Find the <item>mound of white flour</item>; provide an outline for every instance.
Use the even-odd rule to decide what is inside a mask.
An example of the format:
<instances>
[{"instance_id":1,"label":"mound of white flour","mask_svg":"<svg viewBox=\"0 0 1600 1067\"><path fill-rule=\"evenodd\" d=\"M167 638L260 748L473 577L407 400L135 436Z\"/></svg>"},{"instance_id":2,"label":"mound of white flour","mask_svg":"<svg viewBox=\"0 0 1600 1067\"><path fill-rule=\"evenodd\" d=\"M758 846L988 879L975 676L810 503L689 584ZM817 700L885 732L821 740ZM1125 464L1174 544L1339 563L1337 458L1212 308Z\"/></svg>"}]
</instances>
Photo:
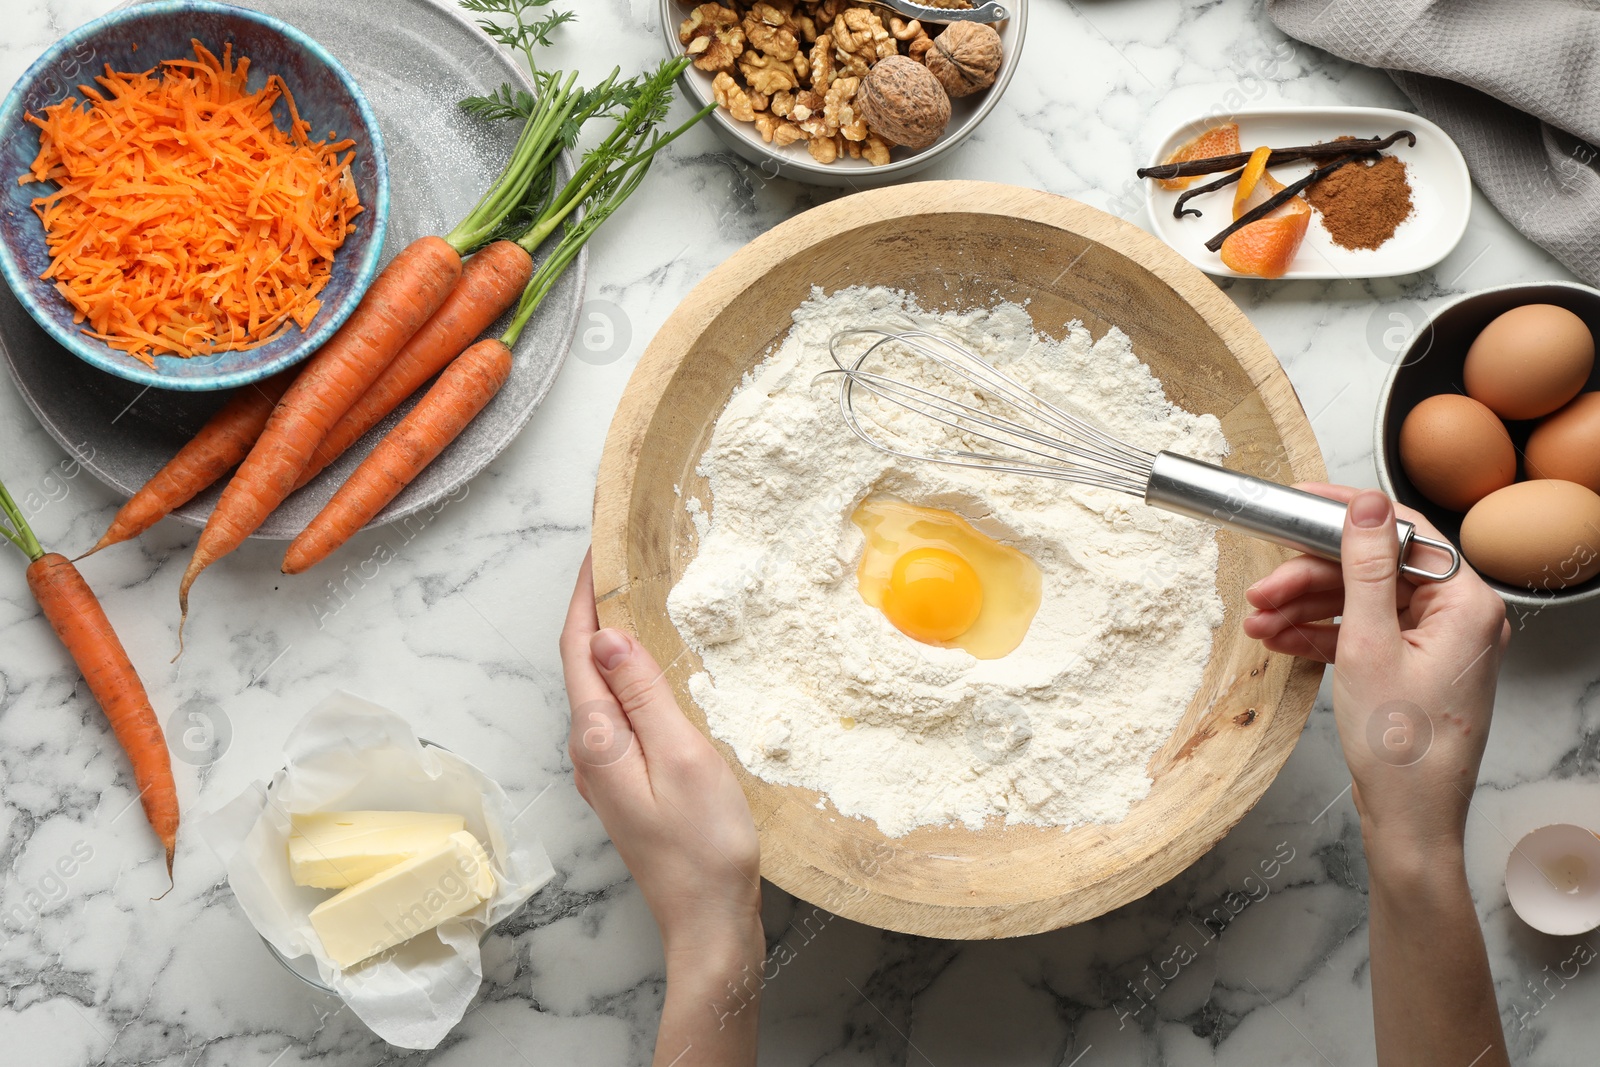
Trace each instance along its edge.
<instances>
[{"instance_id":1,"label":"mound of white flour","mask_svg":"<svg viewBox=\"0 0 1600 1067\"><path fill-rule=\"evenodd\" d=\"M846 328L925 329L956 336L1035 391L1066 397L1110 433L1139 446L1215 461L1227 450L1217 419L1177 409L1115 328L1097 342L1075 322L1060 343L1037 333L1027 310L1014 304L954 314L925 314L902 292L856 288L813 297L795 312L793 330L729 401L699 468L712 487L709 524L694 499L686 502L701 528L700 551L668 598L671 618L706 666L690 683L714 733L729 743L748 770L769 781L815 788L845 815L871 818L890 836L927 823L981 825L987 818L1058 826L1119 821L1149 789L1146 762L1173 732L1201 679L1222 606L1215 587L1217 552L1213 527L1152 509L1130 496L1058 482L896 460L855 439L841 420L834 379L812 384L816 372L831 367L828 338ZM958 512L986 533L1027 553L1043 571L1042 605L1020 647L992 661L913 641L860 599L854 576L864 539L849 517L863 497L875 492ZM906 431L938 437L947 430L907 426Z\"/></svg>"}]
</instances>

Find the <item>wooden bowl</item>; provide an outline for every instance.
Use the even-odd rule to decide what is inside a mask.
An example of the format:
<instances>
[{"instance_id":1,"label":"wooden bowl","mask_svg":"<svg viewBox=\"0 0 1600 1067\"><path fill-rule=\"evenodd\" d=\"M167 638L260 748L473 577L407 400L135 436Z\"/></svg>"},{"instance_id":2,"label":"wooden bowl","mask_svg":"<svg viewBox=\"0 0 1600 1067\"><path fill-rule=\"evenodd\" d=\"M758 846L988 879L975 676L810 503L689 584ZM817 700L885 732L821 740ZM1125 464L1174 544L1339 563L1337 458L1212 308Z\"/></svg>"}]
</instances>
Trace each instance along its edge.
<instances>
[{"instance_id":1,"label":"wooden bowl","mask_svg":"<svg viewBox=\"0 0 1600 1067\"><path fill-rule=\"evenodd\" d=\"M1228 466L1282 482L1325 478L1320 452L1295 393L1263 339L1226 296L1167 246L1124 221L1057 195L990 183L934 181L847 196L802 214L751 242L700 282L664 325L636 368L612 424L599 472L594 517L594 571L600 621L635 633L663 665L686 714L707 729L686 682L702 666L667 616L666 597L697 550L697 532L682 502L692 495L716 507L696 467L733 388L790 329L792 312L817 285L827 291L875 283L912 291L927 309L1026 301L1040 325L1080 319L1096 337L1117 324L1164 383L1168 397L1188 410L1216 414L1231 446ZM1218 590L1226 607L1201 684L1173 736L1148 764L1153 787L1121 823L1061 829L991 822L983 830L926 826L890 839L869 820L843 818L811 790L767 783L744 770L729 747L717 742L745 790L760 834L763 875L783 889L828 911L877 927L942 938L989 938L1030 934L1082 922L1142 896L1172 878L1212 847L1262 795L1292 750L1314 701L1322 671L1316 664L1268 653L1240 630L1245 588L1287 556L1283 549L1220 531Z\"/></svg>"}]
</instances>

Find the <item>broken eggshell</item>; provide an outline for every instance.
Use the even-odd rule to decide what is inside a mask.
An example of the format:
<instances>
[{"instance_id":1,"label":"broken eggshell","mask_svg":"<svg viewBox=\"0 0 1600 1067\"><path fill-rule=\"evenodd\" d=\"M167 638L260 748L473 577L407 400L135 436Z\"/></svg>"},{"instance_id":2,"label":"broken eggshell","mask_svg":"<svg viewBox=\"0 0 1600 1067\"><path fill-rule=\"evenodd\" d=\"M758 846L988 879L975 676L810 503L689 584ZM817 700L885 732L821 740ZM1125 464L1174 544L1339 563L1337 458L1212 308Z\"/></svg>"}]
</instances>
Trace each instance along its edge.
<instances>
[{"instance_id":1,"label":"broken eggshell","mask_svg":"<svg viewBox=\"0 0 1600 1067\"><path fill-rule=\"evenodd\" d=\"M1575 936L1600 927L1600 838L1584 827L1571 824L1554 824L1534 830L1519 841L1508 859L1505 877L1508 898L1517 915L1535 929L1550 935Z\"/></svg>"}]
</instances>

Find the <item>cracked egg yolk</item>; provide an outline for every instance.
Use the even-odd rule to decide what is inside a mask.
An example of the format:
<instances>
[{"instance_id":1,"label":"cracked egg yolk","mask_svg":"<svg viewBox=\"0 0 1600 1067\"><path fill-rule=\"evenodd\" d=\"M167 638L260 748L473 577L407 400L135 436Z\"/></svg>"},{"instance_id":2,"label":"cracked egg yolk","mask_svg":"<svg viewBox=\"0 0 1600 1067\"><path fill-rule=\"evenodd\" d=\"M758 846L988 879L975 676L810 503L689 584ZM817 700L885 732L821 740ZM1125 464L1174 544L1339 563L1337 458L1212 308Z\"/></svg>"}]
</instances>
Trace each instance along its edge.
<instances>
[{"instance_id":1,"label":"cracked egg yolk","mask_svg":"<svg viewBox=\"0 0 1600 1067\"><path fill-rule=\"evenodd\" d=\"M858 587L865 603L878 608L897 629L918 642L945 647L960 647L979 658L992 659L1006 655L1020 644L1040 603L1041 577L1038 568L1026 555L989 537L952 512L909 504L891 497L875 496L863 501L851 518L867 538L857 573Z\"/></svg>"}]
</instances>

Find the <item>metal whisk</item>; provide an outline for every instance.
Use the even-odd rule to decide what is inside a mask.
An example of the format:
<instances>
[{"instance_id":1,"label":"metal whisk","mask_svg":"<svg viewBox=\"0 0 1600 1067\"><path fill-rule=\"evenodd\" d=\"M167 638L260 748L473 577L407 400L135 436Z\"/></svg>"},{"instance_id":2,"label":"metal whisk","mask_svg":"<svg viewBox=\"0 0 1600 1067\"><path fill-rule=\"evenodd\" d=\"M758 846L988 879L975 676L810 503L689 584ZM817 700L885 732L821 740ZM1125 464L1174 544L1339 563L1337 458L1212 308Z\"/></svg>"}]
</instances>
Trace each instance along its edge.
<instances>
[{"instance_id":1,"label":"metal whisk","mask_svg":"<svg viewBox=\"0 0 1600 1067\"><path fill-rule=\"evenodd\" d=\"M1333 561L1339 561L1346 506L1326 498L1170 452L1151 452L1123 442L1031 391L953 339L924 331L891 332L873 328L837 332L829 342L836 369L822 373L840 377L839 403L842 416L855 435L878 450L906 459L1013 474L1050 478L1123 492L1164 510L1242 530L1253 536ZM971 447L950 447L921 451L904 440L896 442L879 421L864 425L857 408L856 389L957 431ZM1452 544L1419 534L1412 523L1398 519L1400 571L1418 580L1443 581L1457 574L1462 559ZM867 368L870 359L898 350L944 369L961 388L970 387L983 406ZM1440 572L1411 565L1409 558L1413 546L1425 546L1449 557L1448 567ZM877 337L858 357L841 355L841 344L858 337Z\"/></svg>"}]
</instances>

